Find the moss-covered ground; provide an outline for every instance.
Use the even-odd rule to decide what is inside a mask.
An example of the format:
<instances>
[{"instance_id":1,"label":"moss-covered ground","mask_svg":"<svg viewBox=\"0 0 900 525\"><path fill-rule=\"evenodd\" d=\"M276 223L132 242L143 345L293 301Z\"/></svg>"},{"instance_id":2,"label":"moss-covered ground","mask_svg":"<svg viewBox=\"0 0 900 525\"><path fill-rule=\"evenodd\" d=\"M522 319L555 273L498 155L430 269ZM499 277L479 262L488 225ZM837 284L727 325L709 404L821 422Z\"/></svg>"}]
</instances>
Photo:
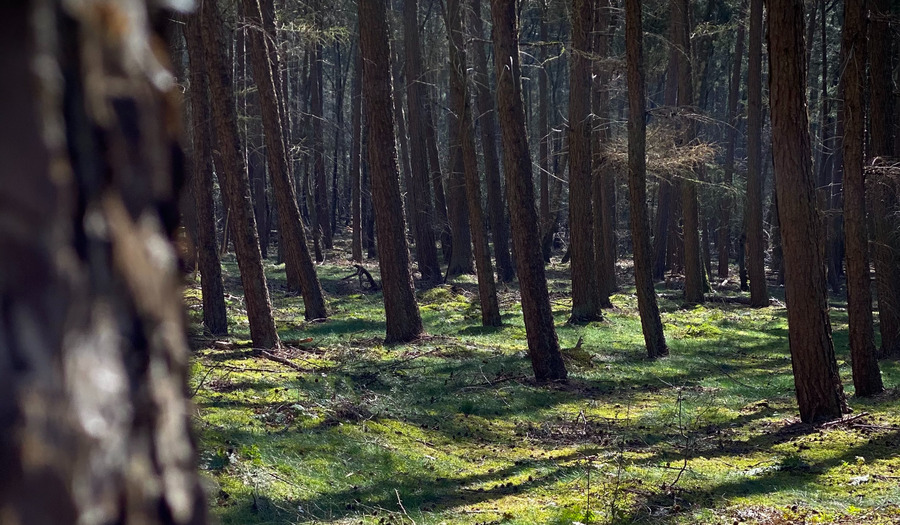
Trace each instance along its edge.
<instances>
[{"instance_id":1,"label":"moss-covered ground","mask_svg":"<svg viewBox=\"0 0 900 525\"><path fill-rule=\"evenodd\" d=\"M887 392L872 400L854 398L850 376L846 311L841 297L832 297L831 317L838 362L855 419L818 426L800 424L795 406L784 305L775 286L773 306L754 310L732 299L743 295L726 283L704 307L682 308L676 290L658 288L671 357L655 361L647 360L625 260L622 266L622 287L603 321L580 327L565 324L570 304L566 267L556 264L547 267L556 326L570 372L568 385L535 385L526 354L525 334L516 287L501 287L502 328L481 328L474 277L466 276L417 294L428 336L413 344L383 347L384 320L381 294L362 289L345 257L337 252L318 269L332 314L328 322L304 322L302 298L286 294L283 266L267 265L276 317L285 348L272 353L277 361L251 348L234 259L224 261L231 337L205 337L199 325L199 288L193 283L186 291L195 349L190 381L202 471L213 513L222 524L277 523L553 524L598 523L900 523L900 367L893 361L881 362ZM377 279L377 264L367 265Z\"/></svg>"}]
</instances>

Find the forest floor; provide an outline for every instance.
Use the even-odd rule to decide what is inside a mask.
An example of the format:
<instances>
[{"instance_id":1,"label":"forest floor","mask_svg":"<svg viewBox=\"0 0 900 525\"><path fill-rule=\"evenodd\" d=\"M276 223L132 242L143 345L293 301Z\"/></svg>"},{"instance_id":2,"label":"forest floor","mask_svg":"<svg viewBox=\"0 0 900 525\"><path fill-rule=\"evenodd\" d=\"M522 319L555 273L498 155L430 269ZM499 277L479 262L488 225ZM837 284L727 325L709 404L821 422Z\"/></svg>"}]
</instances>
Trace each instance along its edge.
<instances>
[{"instance_id":1,"label":"forest floor","mask_svg":"<svg viewBox=\"0 0 900 525\"><path fill-rule=\"evenodd\" d=\"M743 296L732 283L715 288L714 298L701 307L682 308L678 291L659 284L660 304L671 357L650 362L645 353L632 285L624 284L602 321L583 326L566 325L570 307L568 268L555 262L547 268L553 310L570 377L567 385L538 386L532 376L516 287L500 287L503 328L481 328L475 277L467 276L417 294L428 336L413 344L385 347L382 295L362 288L345 254L339 250L317 269L333 316L326 322L304 322L302 298L285 293L284 267L266 264L276 317L285 348L268 354L251 349L239 278L233 257L224 262L231 337L210 339L201 332L199 288L192 283L186 291L195 350L190 381L202 471L214 514L222 524L277 523L469 524L684 523L900 523L900 367L896 361L881 362L887 392L869 401L852 397L845 297L832 297L831 319L840 370L853 412L844 420L817 426L800 424L794 399L783 292L771 286L775 299L769 308L753 309L732 299ZM630 282L628 263L622 259L620 282ZM366 264L377 279L377 263Z\"/></svg>"}]
</instances>

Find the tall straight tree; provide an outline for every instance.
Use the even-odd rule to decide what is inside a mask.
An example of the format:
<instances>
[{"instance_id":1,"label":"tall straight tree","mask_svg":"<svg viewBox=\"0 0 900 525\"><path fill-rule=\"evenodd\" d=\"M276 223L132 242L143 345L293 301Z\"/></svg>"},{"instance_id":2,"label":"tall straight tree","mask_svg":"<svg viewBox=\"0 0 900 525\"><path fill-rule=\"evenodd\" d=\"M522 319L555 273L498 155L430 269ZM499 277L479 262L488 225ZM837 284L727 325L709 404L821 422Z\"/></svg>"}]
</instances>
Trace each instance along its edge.
<instances>
[{"instance_id":1,"label":"tall straight tree","mask_svg":"<svg viewBox=\"0 0 900 525\"><path fill-rule=\"evenodd\" d=\"M399 176L394 131L390 49L386 16L386 0L358 0L358 14L360 23L360 47L365 77L363 106L368 135L367 147L371 177L372 196L378 240L379 264L383 285L386 320L386 344L412 341L423 334L423 325L415 298L412 277L409 271L409 253L399 185Z\"/></svg>"},{"instance_id":2,"label":"tall straight tree","mask_svg":"<svg viewBox=\"0 0 900 525\"><path fill-rule=\"evenodd\" d=\"M447 0L447 28L450 52L450 96L453 109L456 114L459 125L459 135L464 166L465 183L478 283L483 326L501 326L501 320L491 259L484 224L481 201L481 184L479 175L471 106L468 90L465 42L463 28L461 0Z\"/></svg>"},{"instance_id":3,"label":"tall straight tree","mask_svg":"<svg viewBox=\"0 0 900 525\"><path fill-rule=\"evenodd\" d=\"M745 222L748 252L747 257L752 307L768 307L769 299L764 265L765 247L763 227L763 185L762 162L762 46L763 24L763 0L750 0L748 61L747 158L747 192L745 212Z\"/></svg>"},{"instance_id":4,"label":"tall straight tree","mask_svg":"<svg viewBox=\"0 0 900 525\"><path fill-rule=\"evenodd\" d=\"M643 333L649 358L654 359L668 354L652 278L650 238L646 199L646 110L643 47L642 13L640 0L625 0L625 33L629 116L628 121L628 175L631 229L632 235L636 292Z\"/></svg>"},{"instance_id":5,"label":"tall straight tree","mask_svg":"<svg viewBox=\"0 0 900 525\"><path fill-rule=\"evenodd\" d=\"M188 48L202 46L203 53L193 52L191 58L204 58L199 62L191 62L191 68L203 68L209 81L217 146L214 157L217 176L230 212L230 223L244 294L252 342L256 348L273 348L280 344L276 329L258 241L256 225L251 203L247 170L240 150L235 101L230 67L225 56L226 46L222 35L223 25L216 2L202 2L198 13L192 17L199 17L202 42L190 37L187 42Z\"/></svg>"},{"instance_id":6,"label":"tall straight tree","mask_svg":"<svg viewBox=\"0 0 900 525\"><path fill-rule=\"evenodd\" d=\"M835 357L827 306L822 223L813 185L810 139L806 108L806 90L799 86L805 85L804 17L802 0L768 0L768 24L769 76L773 151L778 208L783 243L789 338L796 392L801 420L807 422L839 417L846 407L844 395Z\"/></svg>"},{"instance_id":7,"label":"tall straight tree","mask_svg":"<svg viewBox=\"0 0 900 525\"><path fill-rule=\"evenodd\" d=\"M546 43L548 39L547 21L547 9L546 0L541 0L541 14L539 22L539 39L544 45L539 46L538 55L541 66L537 71L538 79L538 93L539 103L538 118L539 156L538 160L540 188L539 218L540 222L542 255L545 262L550 262L550 258L553 239L553 229L551 211L550 184L550 148L551 144L549 123L550 101L548 86L549 69L546 67L549 55Z\"/></svg>"},{"instance_id":8,"label":"tall straight tree","mask_svg":"<svg viewBox=\"0 0 900 525\"><path fill-rule=\"evenodd\" d=\"M468 204L466 192L464 159L462 148L461 126L459 121L460 115L451 112L447 114L449 153L447 185L447 209L451 232L451 247L447 270L447 276L451 277L466 274L474 273L471 237Z\"/></svg>"},{"instance_id":9,"label":"tall straight tree","mask_svg":"<svg viewBox=\"0 0 900 525\"><path fill-rule=\"evenodd\" d=\"M602 308L612 307L609 297L617 288L616 279L616 264L617 258L615 228L616 218L616 175L608 160L611 139L610 98L610 85L611 74L610 67L604 62L609 58L612 35L614 29L612 9L608 0L598 0L595 5L594 56L594 111L596 118L592 138L593 142L592 199L594 222L594 243L598 292L598 298Z\"/></svg>"},{"instance_id":10,"label":"tall straight tree","mask_svg":"<svg viewBox=\"0 0 900 525\"><path fill-rule=\"evenodd\" d=\"M507 283L512 282L515 276L515 269L510 252L509 225L506 215L506 208L502 193L500 163L497 148L497 121L494 100L491 90L484 42L478 41L483 37L482 4L481 0L471 0L471 33L477 36L472 45L473 52L475 97L481 138L481 144L483 155L489 220L499 281Z\"/></svg>"},{"instance_id":11,"label":"tall straight tree","mask_svg":"<svg viewBox=\"0 0 900 525\"><path fill-rule=\"evenodd\" d=\"M270 176L278 208L278 219L286 272L299 284L304 302L306 319L324 319L328 315L321 286L311 258L295 193L283 131L282 116L275 87L271 66L273 62L270 58L275 52L268 43L273 36L263 34L259 0L241 0L242 12L249 27L247 38L250 46L253 71L261 108Z\"/></svg>"},{"instance_id":12,"label":"tall straight tree","mask_svg":"<svg viewBox=\"0 0 900 525\"><path fill-rule=\"evenodd\" d=\"M416 242L416 258L423 282L438 282L441 277L441 270L438 262L433 223L427 157L424 106L426 95L423 79L422 52L419 35L418 12L418 0L405 0L403 7L404 48L405 54L409 141L411 167L409 192L412 208L409 214L413 222Z\"/></svg>"},{"instance_id":13,"label":"tall straight tree","mask_svg":"<svg viewBox=\"0 0 900 525\"><path fill-rule=\"evenodd\" d=\"M514 250L518 272L529 355L537 381L566 380L567 373L560 351L553 321L542 257L538 250L540 239L537 214L534 201L533 176L525 126L525 114L522 93L518 43L518 25L515 2L504 0L491 0L494 52L497 83L497 104L503 148L503 160Z\"/></svg>"},{"instance_id":14,"label":"tall straight tree","mask_svg":"<svg viewBox=\"0 0 900 525\"><path fill-rule=\"evenodd\" d=\"M361 197L361 180L362 142L361 132L362 124L361 106L362 98L362 67L361 54L358 48L358 34L356 41L357 49L354 62L354 75L351 84L351 91L352 133L350 152L351 222L351 256L353 261L358 263L362 262L362 220Z\"/></svg>"},{"instance_id":15,"label":"tall straight tree","mask_svg":"<svg viewBox=\"0 0 900 525\"><path fill-rule=\"evenodd\" d=\"M844 112L843 162L844 222L849 328L849 338L855 395L862 397L868 397L884 391L875 349L868 241L866 221L865 182L864 170L865 108L867 9L865 0L844 2L844 23L842 31L842 55L847 59L842 68L842 79Z\"/></svg>"},{"instance_id":16,"label":"tall straight tree","mask_svg":"<svg viewBox=\"0 0 900 525\"><path fill-rule=\"evenodd\" d=\"M569 198L570 262L572 289L572 306L570 322L585 323L601 319L594 255L592 192L591 134L592 130L591 95L591 70L592 36L594 12L591 0L572 0L569 117L568 145L569 149Z\"/></svg>"},{"instance_id":17,"label":"tall straight tree","mask_svg":"<svg viewBox=\"0 0 900 525\"><path fill-rule=\"evenodd\" d=\"M17 125L0 128L0 250L0 312L0 464L0 522L11 524L137 523L200 524L206 521L207 505L197 472L186 380L189 363L182 300L171 237L177 225L177 203L183 166L174 78L161 64L162 36L152 30L163 26L160 7L140 0L96 0L89 5L19 0L0 3L0 61L4 70L0 114Z\"/></svg>"},{"instance_id":18,"label":"tall straight tree","mask_svg":"<svg viewBox=\"0 0 900 525\"><path fill-rule=\"evenodd\" d=\"M701 257L699 211L696 178L696 172L692 172L688 178L682 179L680 183L682 204L684 251L684 300L690 304L704 303L704 268ZM677 20L679 61L678 82L678 106L693 112L693 77L691 61L691 48L690 41L691 25L689 0L672 0L673 16ZM698 137L694 118L687 118L678 141L685 146L690 144Z\"/></svg>"},{"instance_id":19,"label":"tall straight tree","mask_svg":"<svg viewBox=\"0 0 900 525\"><path fill-rule=\"evenodd\" d=\"M315 210L313 224L315 242L325 249L332 249L332 235L329 216L327 179L325 172L324 114L323 44L318 40L312 43L312 53L310 73L312 86L311 91L312 147L314 177L313 177ZM321 0L313 0L313 11L316 21L316 26L321 26ZM317 261L322 261L317 251Z\"/></svg>"},{"instance_id":20,"label":"tall straight tree","mask_svg":"<svg viewBox=\"0 0 900 525\"><path fill-rule=\"evenodd\" d=\"M227 334L227 321L223 282L216 235L213 188L212 131L208 80L203 69L196 67L189 67L189 98L191 109L191 119L193 150L190 178L190 188L196 209L197 221L197 247L200 274L204 324L213 336ZM199 23L195 16L182 18L186 42L189 38L196 44L188 46L189 59L192 64L203 63L202 46L195 43L202 42Z\"/></svg>"},{"instance_id":21,"label":"tall straight tree","mask_svg":"<svg viewBox=\"0 0 900 525\"><path fill-rule=\"evenodd\" d=\"M897 233L900 229L895 211L898 204L897 187L894 181L882 174L876 174L871 182L874 231L873 257L875 266L881 343L880 354L884 356L900 356L900 237ZM894 146L893 135L900 135L892 118L896 102L892 89L891 68L891 44L889 18L890 0L869 0L870 10L869 50L871 158L895 156L897 152Z\"/></svg>"}]
</instances>

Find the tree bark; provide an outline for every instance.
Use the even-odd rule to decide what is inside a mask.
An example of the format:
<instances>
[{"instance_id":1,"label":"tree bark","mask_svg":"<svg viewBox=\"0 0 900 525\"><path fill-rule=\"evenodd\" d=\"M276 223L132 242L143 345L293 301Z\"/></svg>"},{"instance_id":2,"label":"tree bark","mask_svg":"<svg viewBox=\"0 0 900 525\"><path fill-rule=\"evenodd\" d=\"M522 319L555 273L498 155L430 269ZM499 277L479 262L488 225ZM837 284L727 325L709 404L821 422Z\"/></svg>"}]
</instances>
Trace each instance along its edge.
<instances>
[{"instance_id":1,"label":"tree bark","mask_svg":"<svg viewBox=\"0 0 900 525\"><path fill-rule=\"evenodd\" d=\"M358 18L367 22L360 24L360 44L365 78L363 106L368 134L368 154L372 186L372 194L379 247L379 264L383 286L386 321L386 344L412 341L423 334L423 325L415 298L412 278L409 269L409 254L400 192L392 109L391 63L385 0L360 0L358 4Z\"/></svg>"},{"instance_id":2,"label":"tree bark","mask_svg":"<svg viewBox=\"0 0 900 525\"><path fill-rule=\"evenodd\" d=\"M312 136L313 176L315 209L313 225L314 233L314 242L321 243L322 249L333 249L333 244L329 216L327 177L325 171L323 119L324 121L324 90L322 44L316 41L313 45L313 53L311 62L312 92L311 104ZM318 26L320 15L320 5L318 0L313 3ZM317 253L316 262L320 262L325 258Z\"/></svg>"},{"instance_id":3,"label":"tree bark","mask_svg":"<svg viewBox=\"0 0 900 525\"><path fill-rule=\"evenodd\" d=\"M843 103L844 107L843 167L844 181L843 187L844 197L843 201L848 304L849 334L853 379L856 397L869 397L884 391L875 349L869 260L868 235L866 223L865 182L864 172L865 106L867 11L865 0L844 3L844 23L842 31L842 47L846 62L842 68Z\"/></svg>"},{"instance_id":4,"label":"tree bark","mask_svg":"<svg viewBox=\"0 0 900 525\"><path fill-rule=\"evenodd\" d=\"M203 66L192 62L191 67L203 68L209 81L214 123L218 145L214 155L217 176L230 210L230 226L243 287L251 336L254 346L258 348L274 348L279 344L258 242L256 225L251 205L247 171L240 150L231 71L224 55L225 46L222 34L222 22L215 2L203 2L199 14L201 28L203 51Z\"/></svg>"},{"instance_id":5,"label":"tree bark","mask_svg":"<svg viewBox=\"0 0 900 525\"><path fill-rule=\"evenodd\" d=\"M881 341L880 356L900 356L900 234L900 222L895 218L898 204L896 183L884 175L875 175L870 182L874 229L873 259L875 267ZM891 67L891 45L890 28L887 18L890 14L890 2L886 0L870 0L869 4L871 8L869 38L870 109L871 155L872 159L895 156L893 136L897 131L891 117L894 113L895 102L892 90Z\"/></svg>"},{"instance_id":6,"label":"tree bark","mask_svg":"<svg viewBox=\"0 0 900 525\"><path fill-rule=\"evenodd\" d=\"M825 282L822 225L813 185L810 142L806 108L806 89L798 89L798 80L805 81L803 30L803 0L768 0L768 38L773 155L775 164L775 177L786 273L785 280L790 346L797 398L802 422L840 417L846 406L835 357L828 314Z\"/></svg>"},{"instance_id":7,"label":"tree bark","mask_svg":"<svg viewBox=\"0 0 900 525\"><path fill-rule=\"evenodd\" d=\"M643 333L649 358L654 359L668 354L652 278L649 226L646 203L646 110L643 48L643 38L641 4L639 0L625 0L626 31L625 39L626 47L627 79L629 108L628 127L628 165L630 213L633 247L636 292Z\"/></svg>"},{"instance_id":8,"label":"tree bark","mask_svg":"<svg viewBox=\"0 0 900 525\"><path fill-rule=\"evenodd\" d=\"M352 138L350 153L351 219L351 255L353 262L362 263L362 219L361 196L361 136L362 120L361 116L362 88L362 67L361 54L358 48L358 35L357 37L357 51L354 63L354 75L351 85Z\"/></svg>"},{"instance_id":9,"label":"tree bark","mask_svg":"<svg viewBox=\"0 0 900 525\"><path fill-rule=\"evenodd\" d=\"M427 155L424 105L426 97L423 80L422 53L418 24L418 0L405 0L403 10L404 43L406 64L406 84L409 127L411 170L409 191L412 205L409 214L415 224L416 258L423 282L434 283L441 281L441 270L438 261L432 216Z\"/></svg>"},{"instance_id":10,"label":"tree bark","mask_svg":"<svg viewBox=\"0 0 900 525\"><path fill-rule=\"evenodd\" d=\"M223 335L228 333L224 288L216 234L213 188L212 134L208 79L200 67L189 67L189 99L191 107L191 121L193 144L193 156L191 165L190 186L197 217L197 246L201 285L204 324L212 335ZM190 62L194 64L202 63L202 42L198 20L193 16L183 18L185 40L191 39L194 43L187 46Z\"/></svg>"},{"instance_id":11,"label":"tree bark","mask_svg":"<svg viewBox=\"0 0 900 525\"><path fill-rule=\"evenodd\" d=\"M473 44L475 97L478 116L476 120L480 123L481 141L485 171L489 220L499 282L510 283L515 279L515 270L510 251L509 225L507 219L501 184L500 162L497 150L497 121L494 100L491 89L484 43L475 40ZM472 0L471 32L480 40L484 33L482 17L481 0Z\"/></svg>"},{"instance_id":12,"label":"tree bark","mask_svg":"<svg viewBox=\"0 0 900 525\"><path fill-rule=\"evenodd\" d=\"M447 29L449 42L451 75L450 81L451 101L459 123L459 134L464 165L465 186L468 203L469 219L474 247L482 320L483 326L498 326L502 324L499 309L493 272L481 205L481 193L471 108L466 75L467 67L461 8L461 0L447 0Z\"/></svg>"},{"instance_id":13,"label":"tree bark","mask_svg":"<svg viewBox=\"0 0 900 525\"><path fill-rule=\"evenodd\" d=\"M550 99L547 83L549 72L546 66L548 58L548 53L546 44L548 37L546 20L547 10L546 0L541 0L541 14L539 24L539 37L542 44L538 50L538 54L541 66L537 73L538 77L538 96L539 100L538 121L539 147L540 212L541 242L542 255L545 262L550 262L552 243L553 218L551 214L550 181L551 166L550 161L550 147L551 143L549 123Z\"/></svg>"},{"instance_id":14,"label":"tree bark","mask_svg":"<svg viewBox=\"0 0 900 525\"><path fill-rule=\"evenodd\" d=\"M762 0L750 0L750 19L748 61L748 85L747 178L747 201L745 211L745 223L748 251L747 258L751 298L751 307L768 307L769 299L765 271L765 246L763 226L763 203L762 144L762 57L763 11Z\"/></svg>"},{"instance_id":15,"label":"tree bark","mask_svg":"<svg viewBox=\"0 0 900 525\"><path fill-rule=\"evenodd\" d=\"M270 57L274 52L267 44L268 39L262 31L261 13L258 0L242 0L241 6L244 17L250 26L247 37L250 45L253 70L261 107L270 175L278 208L278 216L286 273L293 276L292 280L298 282L304 300L306 320L323 319L328 316L322 289L310 255L288 163L289 159L283 134L282 116L276 94Z\"/></svg>"},{"instance_id":16,"label":"tree bark","mask_svg":"<svg viewBox=\"0 0 900 525\"><path fill-rule=\"evenodd\" d=\"M616 173L608 163L608 152L611 139L610 106L610 67L602 62L609 58L610 52L611 36L615 28L609 0L599 0L595 6L595 55L594 112L596 117L593 136L593 185L592 192L594 220L594 245L597 270L596 274L600 306L604 308L612 307L609 296L617 290L616 275L617 252L616 247Z\"/></svg>"},{"instance_id":17,"label":"tree bark","mask_svg":"<svg viewBox=\"0 0 900 525\"><path fill-rule=\"evenodd\" d=\"M462 147L461 127L458 114L448 113L447 120L449 151L449 172L447 190L447 202L451 233L451 251L447 271L448 277L474 273L468 203L466 196L465 171Z\"/></svg>"},{"instance_id":18,"label":"tree bark","mask_svg":"<svg viewBox=\"0 0 900 525\"><path fill-rule=\"evenodd\" d=\"M514 251L522 299L522 306L532 367L537 381L565 381L568 375L560 352L555 329L541 254L537 249L540 245L540 234L534 200L533 177L525 123L525 114L522 94L518 44L518 25L514 2L503 0L492 0L493 41L497 82L497 105L503 146L503 158Z\"/></svg>"},{"instance_id":19,"label":"tree bark","mask_svg":"<svg viewBox=\"0 0 900 525\"><path fill-rule=\"evenodd\" d=\"M592 3L588 0L572 0L569 117L568 143L569 147L569 223L571 256L570 267L572 286L572 307L569 323L586 323L602 319L598 294L594 254L592 194L591 137L591 45L593 14Z\"/></svg>"},{"instance_id":20,"label":"tree bark","mask_svg":"<svg viewBox=\"0 0 900 525\"><path fill-rule=\"evenodd\" d=\"M207 504L199 482L186 388L189 359L175 251L171 241L178 223L178 200L185 162L178 135L181 131L176 83L150 45L155 41L162 53L165 39L152 30L164 21L142 1L101 0L88 5L19 1L0 4L0 65L6 76L0 91L0 114L16 124L0 128L0 247L7 256L0 259L0 385L0 514L4 523L159 523L184 525L205 523Z\"/></svg>"}]
</instances>

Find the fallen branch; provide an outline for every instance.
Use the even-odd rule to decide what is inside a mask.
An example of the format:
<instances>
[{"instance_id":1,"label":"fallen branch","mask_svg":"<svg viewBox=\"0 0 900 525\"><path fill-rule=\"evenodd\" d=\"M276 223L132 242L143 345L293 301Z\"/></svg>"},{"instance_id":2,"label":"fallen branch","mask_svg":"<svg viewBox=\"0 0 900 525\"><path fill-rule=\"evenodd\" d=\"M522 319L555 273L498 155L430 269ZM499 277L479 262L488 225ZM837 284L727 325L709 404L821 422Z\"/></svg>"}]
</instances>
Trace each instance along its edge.
<instances>
[{"instance_id":1,"label":"fallen branch","mask_svg":"<svg viewBox=\"0 0 900 525\"><path fill-rule=\"evenodd\" d=\"M341 279L342 281L350 279L354 277L359 277L360 284L360 288L363 289L363 277L369 282L369 287L372 291L376 291L380 289L379 285L377 283L371 275L361 264L355 264L352 266L356 268L356 272L353 273Z\"/></svg>"},{"instance_id":2,"label":"fallen branch","mask_svg":"<svg viewBox=\"0 0 900 525\"><path fill-rule=\"evenodd\" d=\"M285 358L276 355L266 350L260 350L260 355L261 355L271 360L279 363L289 367L297 371L303 372L310 371L296 364Z\"/></svg>"},{"instance_id":3,"label":"fallen branch","mask_svg":"<svg viewBox=\"0 0 900 525\"><path fill-rule=\"evenodd\" d=\"M868 411L860 413L860 414L853 416L823 423L818 427L822 428L828 428L845 424L858 420L869 415Z\"/></svg>"}]
</instances>

